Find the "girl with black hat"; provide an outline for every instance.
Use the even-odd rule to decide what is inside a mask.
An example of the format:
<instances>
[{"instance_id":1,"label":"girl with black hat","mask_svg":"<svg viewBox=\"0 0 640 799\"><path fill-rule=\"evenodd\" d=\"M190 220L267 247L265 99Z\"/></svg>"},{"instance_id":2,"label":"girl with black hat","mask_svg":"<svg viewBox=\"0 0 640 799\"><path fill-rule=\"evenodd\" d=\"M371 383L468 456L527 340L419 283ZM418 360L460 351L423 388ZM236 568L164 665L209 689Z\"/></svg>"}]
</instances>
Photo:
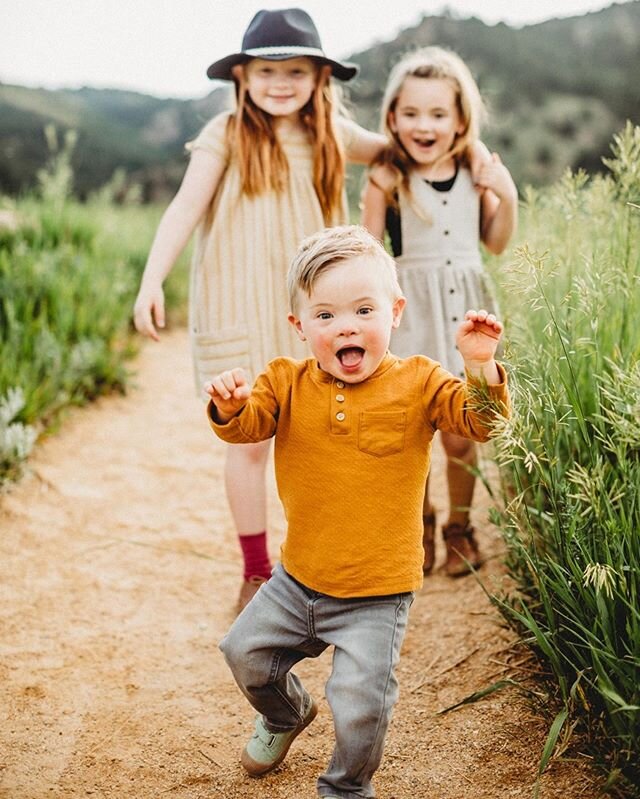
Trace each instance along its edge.
<instances>
[{"instance_id":1,"label":"girl with black hat","mask_svg":"<svg viewBox=\"0 0 640 799\"><path fill-rule=\"evenodd\" d=\"M164 327L164 298L162 285L195 228L199 228L192 262L190 320L196 380L199 389L214 374L239 364L255 377L275 356L305 357L309 355L286 319L289 312L285 277L288 265L301 239L324 227L348 222L344 185L345 159L369 164L386 143L383 136L366 131L338 114L330 77L350 81L358 67L326 57L316 27L307 13L295 8L257 13L246 30L240 51L213 63L206 72L211 79L234 80L237 109L216 116L189 145L190 162L180 188L162 218L149 255L134 310L135 325L139 332L158 340L158 328ZM237 610L241 610L271 573L266 537L266 494L265 479L269 442L228 446L225 473L227 494L244 558L244 575Z\"/></svg>"}]
</instances>

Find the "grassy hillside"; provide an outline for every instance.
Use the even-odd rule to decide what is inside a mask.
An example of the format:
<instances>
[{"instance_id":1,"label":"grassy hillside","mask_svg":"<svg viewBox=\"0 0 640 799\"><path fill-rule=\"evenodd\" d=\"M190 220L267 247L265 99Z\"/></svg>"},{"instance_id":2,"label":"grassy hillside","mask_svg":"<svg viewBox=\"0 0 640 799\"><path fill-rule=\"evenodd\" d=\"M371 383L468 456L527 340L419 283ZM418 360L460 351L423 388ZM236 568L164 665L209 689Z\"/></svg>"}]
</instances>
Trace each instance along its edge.
<instances>
[{"instance_id":1,"label":"grassy hillside","mask_svg":"<svg viewBox=\"0 0 640 799\"><path fill-rule=\"evenodd\" d=\"M49 155L44 128L52 122L60 132L70 129L77 131L78 137L73 156L74 186L76 193L82 198L109 181L117 168L122 168L132 181L140 184L145 200L164 199L166 194L173 192L184 170L184 142L227 103L227 91L219 88L202 100L188 101L155 98L132 92L90 89L52 91L5 85L0 84L0 193L16 194L35 185L37 171L45 165Z\"/></svg>"},{"instance_id":2,"label":"grassy hillside","mask_svg":"<svg viewBox=\"0 0 640 799\"><path fill-rule=\"evenodd\" d=\"M640 1L608 7L600 12L513 29L503 24L488 26L477 19L462 20L451 17L425 17L418 25L401 33L394 41L380 44L354 56L353 60L360 64L362 76L353 87L350 98L357 117L364 125L378 127L380 105L389 69L406 52L422 46L437 44L457 51L468 63L489 106L492 121L482 135L489 146L499 151L512 170L519 185L530 182L536 185L555 181L567 167L602 170L601 157L607 154L612 135L623 126L625 120L640 121L640 84L635 78L640 60Z\"/></svg>"},{"instance_id":3,"label":"grassy hillside","mask_svg":"<svg viewBox=\"0 0 640 799\"><path fill-rule=\"evenodd\" d=\"M640 83L635 79L640 58L640 0L577 17L561 19L515 29L503 24L489 26L477 19L458 19L451 16L427 16L415 27L401 32L395 40L376 44L351 58L362 66L361 76L348 86L347 100L357 120L367 127L378 128L378 111L389 69L405 51L436 43L456 50L469 62L492 111L492 123L483 133L484 140L501 154L520 185L549 183L557 179L567 166L598 171L613 134L628 120L640 123ZM44 126L52 121L60 132L72 128L79 134L73 157L76 193L82 198L108 181L118 167L124 169L128 180L141 186L143 199L165 199L175 191L185 166L183 143L195 134L206 120L226 105L230 93L221 87L200 101L160 99L131 92L93 89L46 91L0 84L0 193L16 194L32 186L48 155Z\"/></svg>"}]
</instances>

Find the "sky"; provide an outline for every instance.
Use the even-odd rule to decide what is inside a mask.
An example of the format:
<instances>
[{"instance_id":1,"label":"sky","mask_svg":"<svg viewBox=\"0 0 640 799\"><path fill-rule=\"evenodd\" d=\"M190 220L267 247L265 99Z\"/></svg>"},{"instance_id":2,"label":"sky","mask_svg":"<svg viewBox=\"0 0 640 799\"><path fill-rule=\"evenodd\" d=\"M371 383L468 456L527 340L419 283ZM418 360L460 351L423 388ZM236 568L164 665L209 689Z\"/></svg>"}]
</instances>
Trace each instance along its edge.
<instances>
[{"instance_id":1,"label":"sky","mask_svg":"<svg viewBox=\"0 0 640 799\"><path fill-rule=\"evenodd\" d=\"M446 6L453 15L463 18L477 16L490 25L502 21L518 27L554 17L579 15L613 5L612 0L411 0L251 0L4 0L0 36L0 82L50 88L91 86L132 90L161 97L201 98L215 87L205 74L208 64L230 53L239 52L243 33L254 14L261 8L303 7L313 18L320 34L326 55L340 59L370 47L374 42L392 40L400 30L417 24L424 14L439 14Z\"/></svg>"}]
</instances>

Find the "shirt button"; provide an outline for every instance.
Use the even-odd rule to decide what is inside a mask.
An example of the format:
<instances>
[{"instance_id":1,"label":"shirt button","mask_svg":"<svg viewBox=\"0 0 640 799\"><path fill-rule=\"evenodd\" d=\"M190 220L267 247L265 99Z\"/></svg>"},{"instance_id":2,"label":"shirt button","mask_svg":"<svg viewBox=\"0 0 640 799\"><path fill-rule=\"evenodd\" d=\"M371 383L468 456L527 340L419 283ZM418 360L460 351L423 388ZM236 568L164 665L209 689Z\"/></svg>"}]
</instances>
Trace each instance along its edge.
<instances>
[{"instance_id":1,"label":"shirt button","mask_svg":"<svg viewBox=\"0 0 640 799\"><path fill-rule=\"evenodd\" d=\"M449 230L445 230L444 233L445 236L449 235Z\"/></svg>"},{"instance_id":2,"label":"shirt button","mask_svg":"<svg viewBox=\"0 0 640 799\"><path fill-rule=\"evenodd\" d=\"M344 382L340 381L337 381L336 384L337 387L341 389L345 387L345 386Z\"/></svg>"},{"instance_id":3,"label":"shirt button","mask_svg":"<svg viewBox=\"0 0 640 799\"><path fill-rule=\"evenodd\" d=\"M345 398L344 395L340 394L337 394L336 397L336 401L340 402L344 402Z\"/></svg>"},{"instance_id":4,"label":"shirt button","mask_svg":"<svg viewBox=\"0 0 640 799\"><path fill-rule=\"evenodd\" d=\"M343 421L346 417L345 413L342 412L338 412L336 415L336 419L339 421Z\"/></svg>"},{"instance_id":5,"label":"shirt button","mask_svg":"<svg viewBox=\"0 0 640 799\"><path fill-rule=\"evenodd\" d=\"M452 319L453 322L457 322L458 321L458 317L457 316L453 316Z\"/></svg>"},{"instance_id":6,"label":"shirt button","mask_svg":"<svg viewBox=\"0 0 640 799\"><path fill-rule=\"evenodd\" d=\"M443 205L447 205L447 201L445 198L442 202Z\"/></svg>"},{"instance_id":7,"label":"shirt button","mask_svg":"<svg viewBox=\"0 0 640 799\"><path fill-rule=\"evenodd\" d=\"M454 288L450 288L449 291L450 295L451 294L455 293L455 289Z\"/></svg>"},{"instance_id":8,"label":"shirt button","mask_svg":"<svg viewBox=\"0 0 640 799\"><path fill-rule=\"evenodd\" d=\"M446 260L446 265L451 265L451 260L449 259Z\"/></svg>"}]
</instances>

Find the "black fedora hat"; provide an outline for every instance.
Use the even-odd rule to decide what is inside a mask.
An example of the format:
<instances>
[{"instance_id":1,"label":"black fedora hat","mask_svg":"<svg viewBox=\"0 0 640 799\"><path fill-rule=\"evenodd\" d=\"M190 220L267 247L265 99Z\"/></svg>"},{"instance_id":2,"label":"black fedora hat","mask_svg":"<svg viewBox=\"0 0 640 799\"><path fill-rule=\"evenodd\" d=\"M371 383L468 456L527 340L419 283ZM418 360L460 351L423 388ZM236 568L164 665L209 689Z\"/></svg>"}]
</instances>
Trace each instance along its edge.
<instances>
[{"instance_id":1,"label":"black fedora hat","mask_svg":"<svg viewBox=\"0 0 640 799\"><path fill-rule=\"evenodd\" d=\"M331 67L332 74L340 80L348 81L358 73L358 66L349 62L343 63L330 59L324 54L318 32L311 18L304 10L297 8L270 11L261 9L252 19L243 37L241 52L230 55L211 64L207 70L207 74L210 79L232 80L231 69L234 65L245 62L254 57L270 60L284 60L304 56L310 57Z\"/></svg>"}]
</instances>

